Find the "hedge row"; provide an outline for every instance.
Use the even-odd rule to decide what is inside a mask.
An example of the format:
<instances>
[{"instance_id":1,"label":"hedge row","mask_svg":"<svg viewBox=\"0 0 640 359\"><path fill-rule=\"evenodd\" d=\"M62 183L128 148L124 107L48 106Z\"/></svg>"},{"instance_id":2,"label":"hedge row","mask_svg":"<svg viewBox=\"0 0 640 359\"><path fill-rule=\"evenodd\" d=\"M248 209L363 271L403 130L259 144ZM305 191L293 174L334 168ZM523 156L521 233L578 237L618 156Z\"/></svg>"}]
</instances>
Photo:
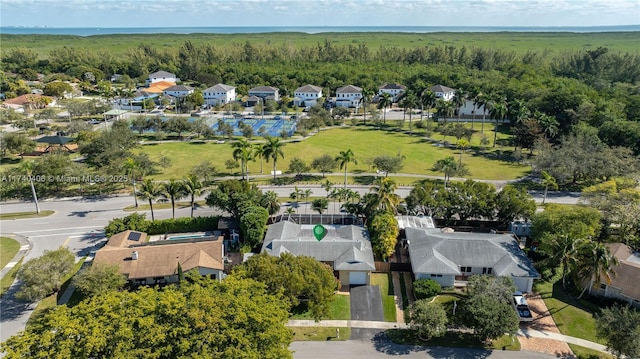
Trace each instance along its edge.
<instances>
[{"instance_id":1,"label":"hedge row","mask_svg":"<svg viewBox=\"0 0 640 359\"><path fill-rule=\"evenodd\" d=\"M111 220L105 228L105 235L109 237L117 233L128 230L132 230L144 232L150 235L158 234L177 233L199 231L204 231L217 229L219 217L215 216L207 217L191 217L151 221L146 219L144 214L134 213L128 216Z\"/></svg>"}]
</instances>

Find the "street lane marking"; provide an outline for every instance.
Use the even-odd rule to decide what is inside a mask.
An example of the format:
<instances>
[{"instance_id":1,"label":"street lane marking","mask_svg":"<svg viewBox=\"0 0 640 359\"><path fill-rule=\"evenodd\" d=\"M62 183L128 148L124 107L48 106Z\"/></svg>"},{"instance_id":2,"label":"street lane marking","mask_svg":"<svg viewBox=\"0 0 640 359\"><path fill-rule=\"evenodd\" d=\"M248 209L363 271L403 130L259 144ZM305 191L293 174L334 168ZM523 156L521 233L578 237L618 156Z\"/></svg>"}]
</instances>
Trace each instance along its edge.
<instances>
[{"instance_id":1,"label":"street lane marking","mask_svg":"<svg viewBox=\"0 0 640 359\"><path fill-rule=\"evenodd\" d=\"M84 229L96 229L100 227L92 226L86 226L84 227L75 227L61 228L49 229L39 230L25 231L21 231L13 232L18 234L27 233L46 232L56 231L65 230Z\"/></svg>"},{"instance_id":2,"label":"street lane marking","mask_svg":"<svg viewBox=\"0 0 640 359\"><path fill-rule=\"evenodd\" d=\"M62 245L62 247L67 247L68 244L71 238L72 237L68 237Z\"/></svg>"},{"instance_id":3,"label":"street lane marking","mask_svg":"<svg viewBox=\"0 0 640 359\"><path fill-rule=\"evenodd\" d=\"M76 237L90 236L93 234L101 233L97 231L95 232L88 231L90 232L78 232L60 233L56 233L44 235L28 236L28 238L38 238L55 236L59 236L68 235L66 236L73 235L77 235Z\"/></svg>"},{"instance_id":4,"label":"street lane marking","mask_svg":"<svg viewBox=\"0 0 640 359\"><path fill-rule=\"evenodd\" d=\"M30 247L30 245L22 245L20 248L20 250L28 250Z\"/></svg>"},{"instance_id":5,"label":"street lane marking","mask_svg":"<svg viewBox=\"0 0 640 359\"><path fill-rule=\"evenodd\" d=\"M7 269L12 268L17 265L18 262L10 262L3 268Z\"/></svg>"}]
</instances>

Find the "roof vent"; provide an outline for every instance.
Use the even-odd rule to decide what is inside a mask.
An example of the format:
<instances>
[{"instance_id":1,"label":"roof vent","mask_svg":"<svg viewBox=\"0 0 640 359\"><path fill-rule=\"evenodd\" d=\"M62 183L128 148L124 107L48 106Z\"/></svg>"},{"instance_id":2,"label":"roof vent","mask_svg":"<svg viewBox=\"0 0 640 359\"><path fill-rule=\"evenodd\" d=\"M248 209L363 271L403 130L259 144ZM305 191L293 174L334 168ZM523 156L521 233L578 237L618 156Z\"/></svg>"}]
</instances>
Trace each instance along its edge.
<instances>
[{"instance_id":1,"label":"roof vent","mask_svg":"<svg viewBox=\"0 0 640 359\"><path fill-rule=\"evenodd\" d=\"M138 253L137 251L133 251L132 254L131 259L134 260L138 260Z\"/></svg>"}]
</instances>

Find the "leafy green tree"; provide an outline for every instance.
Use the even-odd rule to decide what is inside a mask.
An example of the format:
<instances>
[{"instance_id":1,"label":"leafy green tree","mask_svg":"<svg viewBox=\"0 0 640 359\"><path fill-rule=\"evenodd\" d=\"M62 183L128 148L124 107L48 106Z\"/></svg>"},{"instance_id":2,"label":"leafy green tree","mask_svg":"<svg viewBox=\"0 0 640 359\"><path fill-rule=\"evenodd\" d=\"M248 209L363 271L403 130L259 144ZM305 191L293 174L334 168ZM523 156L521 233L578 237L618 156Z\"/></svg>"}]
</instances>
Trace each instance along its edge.
<instances>
[{"instance_id":1,"label":"leafy green tree","mask_svg":"<svg viewBox=\"0 0 640 359\"><path fill-rule=\"evenodd\" d=\"M563 206L555 204L546 204L545 211L532 215L532 238L543 241L544 239L560 235L568 235L573 238L592 238L600 231L602 214L596 209L591 207L581 205L575 206Z\"/></svg>"},{"instance_id":2,"label":"leafy green tree","mask_svg":"<svg viewBox=\"0 0 640 359\"><path fill-rule=\"evenodd\" d=\"M441 289L441 285L437 282L431 279L427 279L423 278L424 279L418 279L413 282L413 290L415 296L417 300L430 298L440 293Z\"/></svg>"},{"instance_id":3,"label":"leafy green tree","mask_svg":"<svg viewBox=\"0 0 640 359\"><path fill-rule=\"evenodd\" d=\"M262 193L255 184L250 184L246 181L232 180L226 180L219 183L217 187L210 192L206 199L207 205L227 212L233 217L239 219L246 208L260 205L260 201L262 197Z\"/></svg>"},{"instance_id":4,"label":"leafy green tree","mask_svg":"<svg viewBox=\"0 0 640 359\"><path fill-rule=\"evenodd\" d=\"M608 308L602 309L600 313L595 315L597 336L607 341L607 348L618 358L626 357L631 358L640 356L640 312L628 306L622 306L619 305Z\"/></svg>"},{"instance_id":5,"label":"leafy green tree","mask_svg":"<svg viewBox=\"0 0 640 359\"><path fill-rule=\"evenodd\" d=\"M292 338L292 332L284 325L288 317L287 309L278 295L268 293L264 285L253 280L229 278L222 282L188 274L190 280L181 282L180 287L168 286L162 289L144 288L134 292L111 292L95 296L73 307L59 306L44 314L36 325L31 326L24 332L7 340L2 346L7 358L156 358L160 359L179 358L218 358L222 359L241 358L293 358L288 348Z\"/></svg>"},{"instance_id":6,"label":"leafy green tree","mask_svg":"<svg viewBox=\"0 0 640 359\"><path fill-rule=\"evenodd\" d=\"M69 93L73 91L71 85L65 82L59 81L56 81L48 83L44 86L43 93L44 95L49 96L59 97L63 97L65 92Z\"/></svg>"},{"instance_id":7,"label":"leafy green tree","mask_svg":"<svg viewBox=\"0 0 640 359\"><path fill-rule=\"evenodd\" d=\"M119 273L119 267L116 265L94 265L78 273L73 279L73 283L84 295L89 297L103 294L109 291L122 289L127 281L126 277Z\"/></svg>"},{"instance_id":8,"label":"leafy green tree","mask_svg":"<svg viewBox=\"0 0 640 359\"><path fill-rule=\"evenodd\" d=\"M513 221L520 218L527 220L533 216L536 210L537 206L534 199L531 196L524 188L519 189L510 185L506 185L496 196L495 205L497 210L496 215L497 220L506 226Z\"/></svg>"},{"instance_id":9,"label":"leafy green tree","mask_svg":"<svg viewBox=\"0 0 640 359\"><path fill-rule=\"evenodd\" d=\"M42 256L30 260L23 264L15 277L21 282L20 290L16 293L16 298L27 301L35 302L59 291L65 277L70 274L73 269L75 262L75 258L73 254L69 249L62 247L56 250L46 250Z\"/></svg>"},{"instance_id":10,"label":"leafy green tree","mask_svg":"<svg viewBox=\"0 0 640 359\"><path fill-rule=\"evenodd\" d=\"M251 257L242 265L235 268L232 277L251 278L265 284L269 292L276 293L282 293L286 299L285 303L289 304L290 308L295 307L304 301L313 318L317 321L328 316L329 312L329 305L333 299L335 291L339 289L339 281L334 277L332 268L325 264L318 261L311 257L301 256L294 256L288 253L284 253L279 257L269 256L265 252Z\"/></svg>"},{"instance_id":11,"label":"leafy green tree","mask_svg":"<svg viewBox=\"0 0 640 359\"><path fill-rule=\"evenodd\" d=\"M325 173L334 171L333 170L337 167L337 163L335 159L328 154L324 154L324 155L314 158L311 164L311 167L321 172L323 177L325 177Z\"/></svg>"},{"instance_id":12,"label":"leafy green tree","mask_svg":"<svg viewBox=\"0 0 640 359\"><path fill-rule=\"evenodd\" d=\"M446 190L442 184L429 180L424 180L417 183L405 199L409 212L413 214L429 216L431 217L443 215L446 205L446 198L443 196L446 194Z\"/></svg>"},{"instance_id":13,"label":"leafy green tree","mask_svg":"<svg viewBox=\"0 0 640 359\"><path fill-rule=\"evenodd\" d=\"M511 305L497 298L487 295L475 295L466 300L463 307L469 325L482 340L496 339L507 333L512 335L515 334L518 328L519 320L515 311Z\"/></svg>"},{"instance_id":14,"label":"leafy green tree","mask_svg":"<svg viewBox=\"0 0 640 359\"><path fill-rule=\"evenodd\" d=\"M516 287L512 279L508 277L485 275L473 275L468 278L467 287L467 292L470 298L471 297L486 295L499 300L505 303L510 304L513 294L516 289Z\"/></svg>"},{"instance_id":15,"label":"leafy green tree","mask_svg":"<svg viewBox=\"0 0 640 359\"><path fill-rule=\"evenodd\" d=\"M267 223L269 216L267 209L259 206L253 206L246 209L240 218L240 228L244 245L249 246L251 249L261 243L267 228Z\"/></svg>"},{"instance_id":16,"label":"leafy green tree","mask_svg":"<svg viewBox=\"0 0 640 359\"><path fill-rule=\"evenodd\" d=\"M339 155L336 157L335 161L339 163L339 168L342 169L344 168L344 188L346 188L347 184L347 169L348 163L352 162L353 163L357 165L357 161L353 152L351 149L349 149L345 151L340 151Z\"/></svg>"},{"instance_id":17,"label":"leafy green tree","mask_svg":"<svg viewBox=\"0 0 640 359\"><path fill-rule=\"evenodd\" d=\"M203 194L205 190L205 186L198 176L193 174L189 174L182 182L182 188L185 194L189 196L190 198L191 214L192 218L194 214L195 202L195 198Z\"/></svg>"},{"instance_id":18,"label":"leafy green tree","mask_svg":"<svg viewBox=\"0 0 640 359\"><path fill-rule=\"evenodd\" d=\"M184 197L185 194L184 183L171 178L169 181L162 184L161 195L164 197L169 199L172 207L172 218L175 218L175 203L176 199L180 199Z\"/></svg>"},{"instance_id":19,"label":"leafy green tree","mask_svg":"<svg viewBox=\"0 0 640 359\"><path fill-rule=\"evenodd\" d=\"M153 208L153 201L163 194L163 189L160 183L155 182L148 178L140 183L140 189L135 195L144 200L148 200L152 217L152 221L155 220Z\"/></svg>"},{"instance_id":20,"label":"leafy green tree","mask_svg":"<svg viewBox=\"0 0 640 359\"><path fill-rule=\"evenodd\" d=\"M309 170L309 166L301 159L297 157L295 157L291 159L289 166L289 170L287 170L291 173L294 173L299 176L304 172L308 171Z\"/></svg>"},{"instance_id":21,"label":"leafy green tree","mask_svg":"<svg viewBox=\"0 0 640 359\"><path fill-rule=\"evenodd\" d=\"M385 178L390 173L396 173L402 170L404 163L405 157L399 154L395 156L382 155L375 157L372 162L373 167L378 170L384 172Z\"/></svg>"},{"instance_id":22,"label":"leafy green tree","mask_svg":"<svg viewBox=\"0 0 640 359\"><path fill-rule=\"evenodd\" d=\"M463 176L469 173L464 164L457 162L453 156L450 156L443 159L437 160L432 169L438 172L442 172L444 175L444 183L445 189L449 179L453 176Z\"/></svg>"},{"instance_id":23,"label":"leafy green tree","mask_svg":"<svg viewBox=\"0 0 640 359\"><path fill-rule=\"evenodd\" d=\"M272 137L266 137L267 142L263 146L263 156L269 163L269 159L273 161L273 171L274 181L276 178L276 166L278 157L284 158L283 148L286 144L281 142L278 138Z\"/></svg>"},{"instance_id":24,"label":"leafy green tree","mask_svg":"<svg viewBox=\"0 0 640 359\"><path fill-rule=\"evenodd\" d=\"M399 232L398 222L393 214L389 213L379 213L374 216L367 222L367 226L371 240L373 251L376 257L386 261L393 253L395 249Z\"/></svg>"},{"instance_id":25,"label":"leafy green tree","mask_svg":"<svg viewBox=\"0 0 640 359\"><path fill-rule=\"evenodd\" d=\"M446 333L448 320L446 312L442 305L438 303L431 303L426 300L417 300L408 307L410 321L409 324L409 328L416 331L420 338L427 341L434 337L441 337Z\"/></svg>"},{"instance_id":26,"label":"leafy green tree","mask_svg":"<svg viewBox=\"0 0 640 359\"><path fill-rule=\"evenodd\" d=\"M0 149L1 157L6 157L7 153L12 154L18 154L22 155L26 153L30 152L34 150L36 146L35 142L27 137L25 133L11 132L7 133L3 132L0 135Z\"/></svg>"},{"instance_id":27,"label":"leafy green tree","mask_svg":"<svg viewBox=\"0 0 640 359\"><path fill-rule=\"evenodd\" d=\"M80 153L85 156L88 164L97 167L105 167L113 163L119 163L126 158L132 156L131 150L137 146L136 138L136 134L131 131L127 122L123 120L119 120L114 122L110 129L102 132L98 137L89 142L80 142L79 147Z\"/></svg>"},{"instance_id":28,"label":"leafy green tree","mask_svg":"<svg viewBox=\"0 0 640 359\"><path fill-rule=\"evenodd\" d=\"M463 182L452 182L444 195L446 199L445 217L450 218L457 215L462 221L472 218L492 218L495 211L496 191L494 185L486 183L474 181L470 179Z\"/></svg>"},{"instance_id":29,"label":"leafy green tree","mask_svg":"<svg viewBox=\"0 0 640 359\"><path fill-rule=\"evenodd\" d=\"M184 117L180 117L176 116L177 117L171 117L166 121L164 125L164 129L169 132L177 133L179 138L182 139L182 135L186 132L191 131L192 127L190 122L188 122L188 119Z\"/></svg>"},{"instance_id":30,"label":"leafy green tree","mask_svg":"<svg viewBox=\"0 0 640 359\"><path fill-rule=\"evenodd\" d=\"M105 228L105 236L110 237L115 234L128 230L143 232L147 232L149 225L149 221L146 220L146 213L133 213L129 215L122 218L115 218L111 220Z\"/></svg>"}]
</instances>

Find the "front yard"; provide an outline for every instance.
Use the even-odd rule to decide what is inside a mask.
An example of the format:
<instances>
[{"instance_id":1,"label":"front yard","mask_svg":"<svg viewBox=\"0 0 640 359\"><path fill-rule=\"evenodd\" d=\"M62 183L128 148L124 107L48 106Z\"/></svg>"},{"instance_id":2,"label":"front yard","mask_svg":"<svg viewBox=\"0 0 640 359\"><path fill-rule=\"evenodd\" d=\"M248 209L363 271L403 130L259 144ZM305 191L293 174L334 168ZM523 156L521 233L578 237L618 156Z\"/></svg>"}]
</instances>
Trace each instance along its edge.
<instances>
[{"instance_id":1,"label":"front yard","mask_svg":"<svg viewBox=\"0 0 640 359\"><path fill-rule=\"evenodd\" d=\"M386 322L396 322L396 305L395 301L393 284L391 280L390 274L384 273L371 273L371 285L375 286L379 286L381 291L383 308L384 318Z\"/></svg>"},{"instance_id":2,"label":"front yard","mask_svg":"<svg viewBox=\"0 0 640 359\"><path fill-rule=\"evenodd\" d=\"M329 315L321 319L326 320L351 320L350 305L350 295L335 294L333 300L330 304L329 309ZM291 317L291 319L302 319L306 320L313 319L310 313L306 308L307 307L303 304L293 309L294 314Z\"/></svg>"}]
</instances>

